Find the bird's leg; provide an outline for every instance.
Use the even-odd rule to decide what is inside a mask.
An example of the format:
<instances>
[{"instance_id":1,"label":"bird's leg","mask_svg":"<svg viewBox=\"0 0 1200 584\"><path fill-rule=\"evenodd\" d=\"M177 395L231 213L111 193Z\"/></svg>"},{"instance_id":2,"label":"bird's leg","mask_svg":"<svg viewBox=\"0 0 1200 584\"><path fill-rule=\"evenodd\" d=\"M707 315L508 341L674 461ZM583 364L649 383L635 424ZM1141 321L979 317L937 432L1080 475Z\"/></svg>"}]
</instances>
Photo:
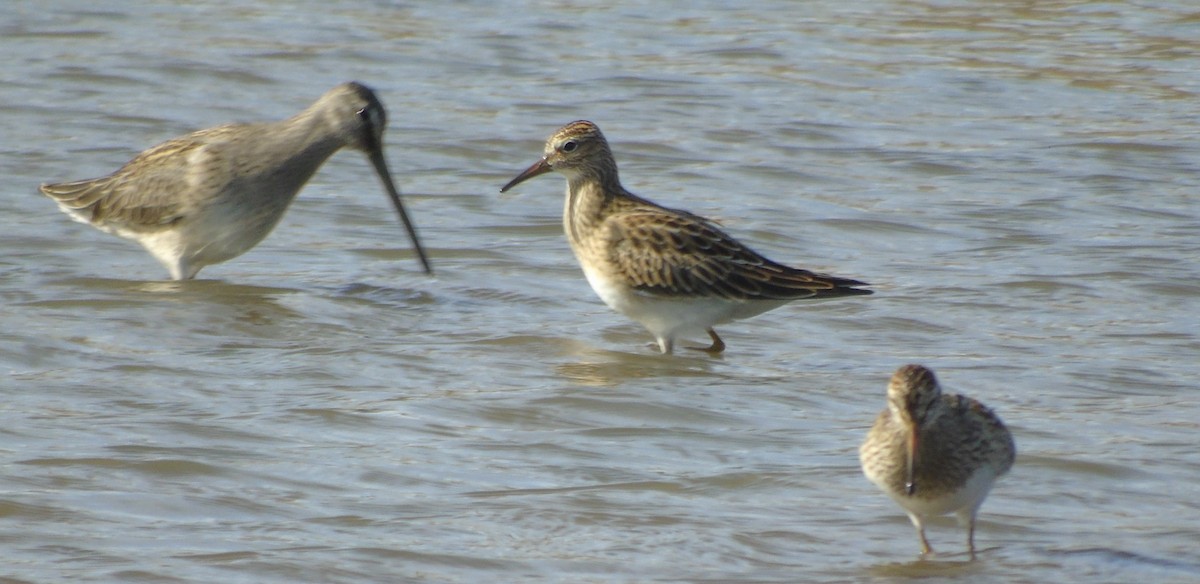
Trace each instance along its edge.
<instances>
[{"instance_id":1,"label":"bird's leg","mask_svg":"<svg viewBox=\"0 0 1200 584\"><path fill-rule=\"evenodd\" d=\"M655 343L650 343L649 346L658 348L661 354L668 355L673 354L674 340L672 337L658 337Z\"/></svg>"},{"instance_id":2,"label":"bird's leg","mask_svg":"<svg viewBox=\"0 0 1200 584\"><path fill-rule=\"evenodd\" d=\"M910 513L909 516L911 521L918 532L921 545L921 552L922 556L932 555L933 551L926 537L924 526L922 521L917 515Z\"/></svg>"},{"instance_id":3,"label":"bird's leg","mask_svg":"<svg viewBox=\"0 0 1200 584\"><path fill-rule=\"evenodd\" d=\"M711 355L718 355L724 352L726 345L713 328L706 329L713 343L707 347L687 347L688 349L707 352Z\"/></svg>"},{"instance_id":4,"label":"bird's leg","mask_svg":"<svg viewBox=\"0 0 1200 584\"><path fill-rule=\"evenodd\" d=\"M975 524L975 518L973 514L968 521L968 549L972 560L974 560L976 556L974 540Z\"/></svg>"},{"instance_id":5,"label":"bird's leg","mask_svg":"<svg viewBox=\"0 0 1200 584\"><path fill-rule=\"evenodd\" d=\"M926 537L925 532L922 526L918 531L922 548L922 556L932 555L933 551Z\"/></svg>"}]
</instances>

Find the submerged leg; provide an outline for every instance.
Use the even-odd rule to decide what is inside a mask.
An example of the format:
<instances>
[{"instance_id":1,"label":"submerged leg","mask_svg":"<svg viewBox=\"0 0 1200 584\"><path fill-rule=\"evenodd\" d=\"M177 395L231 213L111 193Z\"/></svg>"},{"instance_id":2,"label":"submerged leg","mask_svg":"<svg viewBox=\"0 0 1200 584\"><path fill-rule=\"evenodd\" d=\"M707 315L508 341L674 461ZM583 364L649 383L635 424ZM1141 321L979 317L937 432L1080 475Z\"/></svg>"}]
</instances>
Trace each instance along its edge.
<instances>
[{"instance_id":1,"label":"submerged leg","mask_svg":"<svg viewBox=\"0 0 1200 584\"><path fill-rule=\"evenodd\" d=\"M712 355L718 355L725 351L726 345L713 328L706 329L713 343L707 347L688 347L689 349L707 352Z\"/></svg>"},{"instance_id":2,"label":"submerged leg","mask_svg":"<svg viewBox=\"0 0 1200 584\"><path fill-rule=\"evenodd\" d=\"M967 540L968 546L968 551L972 560L976 558L976 550L974 542L974 538L976 518L978 511L978 504L973 508L963 509L955 512L960 526L966 523L968 536Z\"/></svg>"},{"instance_id":3,"label":"submerged leg","mask_svg":"<svg viewBox=\"0 0 1200 584\"><path fill-rule=\"evenodd\" d=\"M975 560L975 546L974 542L975 522L975 517L973 513L968 520L968 548L971 558Z\"/></svg>"},{"instance_id":4,"label":"submerged leg","mask_svg":"<svg viewBox=\"0 0 1200 584\"><path fill-rule=\"evenodd\" d=\"M178 261L172 264L168 264L168 268L171 274L171 279L178 281L194 279L195 276L199 269L188 265L183 259L179 259Z\"/></svg>"},{"instance_id":5,"label":"submerged leg","mask_svg":"<svg viewBox=\"0 0 1200 584\"><path fill-rule=\"evenodd\" d=\"M169 272L172 280L181 281L193 278L198 269L193 270L186 260L181 257L173 257L168 254L160 254L154 248L146 247L160 262Z\"/></svg>"},{"instance_id":6,"label":"submerged leg","mask_svg":"<svg viewBox=\"0 0 1200 584\"><path fill-rule=\"evenodd\" d=\"M673 354L674 340L672 337L659 337L655 340L657 341L657 346L662 354L668 355ZM654 344L650 345L654 347Z\"/></svg>"}]
</instances>

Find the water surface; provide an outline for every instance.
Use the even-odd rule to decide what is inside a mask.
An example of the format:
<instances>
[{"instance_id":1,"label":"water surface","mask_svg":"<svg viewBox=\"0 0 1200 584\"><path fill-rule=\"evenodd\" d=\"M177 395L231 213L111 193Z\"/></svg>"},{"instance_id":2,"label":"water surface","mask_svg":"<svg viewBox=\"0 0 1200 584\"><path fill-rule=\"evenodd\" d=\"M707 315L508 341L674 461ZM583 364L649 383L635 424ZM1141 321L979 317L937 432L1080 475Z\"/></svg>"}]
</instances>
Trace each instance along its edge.
<instances>
[{"instance_id":1,"label":"water surface","mask_svg":"<svg viewBox=\"0 0 1200 584\"><path fill-rule=\"evenodd\" d=\"M699 2L649 13L642 3L500 2L416 3L330 1L245 3L214 0L173 5L152 2L20 4L0 25L2 217L0 380L0 538L5 582L748 582L991 581L1185 582L1200 580L1200 464L1196 383L1200 349L1198 171L1200 16L1189 2ZM156 142L217 123L289 117L336 83L353 79L374 86L389 110L388 157L438 271L425 278L367 163L356 153L339 153L318 173L271 236L251 252L178 285L138 246L72 222L36 191L37 183L104 175ZM646 331L606 309L588 288L560 232L562 178L542 176L501 197L497 188L539 157L546 135L580 117L600 123L616 152L626 186L643 196L721 220L728 230L777 260L872 282L876 296L785 308L720 329L730 348L724 357L655 355ZM982 508L977 562L962 555L966 534L946 518L929 528L939 558L923 561L905 515L861 476L855 451L882 402L887 376L908 361L933 366L948 389L975 395L996 409L1016 435L1019 459Z\"/></svg>"}]
</instances>

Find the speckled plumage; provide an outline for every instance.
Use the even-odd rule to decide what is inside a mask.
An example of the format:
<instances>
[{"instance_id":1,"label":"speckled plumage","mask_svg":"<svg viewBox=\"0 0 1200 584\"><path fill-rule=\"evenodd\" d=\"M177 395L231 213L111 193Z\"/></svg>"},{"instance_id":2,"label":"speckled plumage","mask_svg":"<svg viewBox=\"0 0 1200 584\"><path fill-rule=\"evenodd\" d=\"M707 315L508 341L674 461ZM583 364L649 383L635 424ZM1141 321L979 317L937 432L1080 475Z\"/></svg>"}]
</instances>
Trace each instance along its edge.
<instances>
[{"instance_id":1,"label":"speckled plumage","mask_svg":"<svg viewBox=\"0 0 1200 584\"><path fill-rule=\"evenodd\" d=\"M248 251L268 235L302 187L328 158L345 146L366 152L406 227L425 270L431 269L395 188L383 156L382 135L387 123L385 109L371 90L359 83L346 83L329 90L312 105L290 119L271 123L231 124L194 132L148 149L110 175L95 179L43 185L39 189L74 219L140 243L169 269L174 280L192 279L203 266L222 262Z\"/></svg>"},{"instance_id":2,"label":"speckled plumage","mask_svg":"<svg viewBox=\"0 0 1200 584\"><path fill-rule=\"evenodd\" d=\"M974 555L974 528L976 515L996 479L1011 469L1015 456L1015 446L1010 432L991 410L975 399L955 394L943 394L933 371L919 365L907 365L894 372L888 387L888 408L880 413L859 451L864 475L905 509L919 535L923 554L932 552L924 531L924 518L953 512L968 525L968 549Z\"/></svg>"},{"instance_id":3,"label":"speckled plumage","mask_svg":"<svg viewBox=\"0 0 1200 584\"><path fill-rule=\"evenodd\" d=\"M556 131L547 141L543 158L504 186L502 192L529 178L554 170L564 174L568 181L563 220L567 238L593 289L613 309L644 325L655 336L662 353L671 353L677 336L706 331L712 340L709 352L719 352L725 348L713 325L747 318L796 300L871 294L863 282L819 274L779 264L758 254L704 218L684 211L669 209L632 194L621 185L613 156L599 128L589 121L576 121Z\"/></svg>"}]
</instances>

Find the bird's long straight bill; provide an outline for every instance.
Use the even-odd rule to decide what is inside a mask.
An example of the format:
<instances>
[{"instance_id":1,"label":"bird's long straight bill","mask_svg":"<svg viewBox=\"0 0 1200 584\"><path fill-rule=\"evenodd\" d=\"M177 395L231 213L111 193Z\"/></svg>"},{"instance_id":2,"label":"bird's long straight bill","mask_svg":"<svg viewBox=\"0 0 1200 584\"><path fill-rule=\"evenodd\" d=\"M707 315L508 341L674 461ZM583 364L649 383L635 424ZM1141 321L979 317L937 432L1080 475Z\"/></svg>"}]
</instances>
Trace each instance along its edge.
<instances>
[{"instance_id":1,"label":"bird's long straight bill","mask_svg":"<svg viewBox=\"0 0 1200 584\"><path fill-rule=\"evenodd\" d=\"M428 274L432 274L432 268L418 237L415 226L410 219L402 203L399 193L394 184L381 150L377 149L371 151L368 156L394 205L409 235L424 270Z\"/></svg>"},{"instance_id":2,"label":"bird's long straight bill","mask_svg":"<svg viewBox=\"0 0 1200 584\"><path fill-rule=\"evenodd\" d=\"M542 158L537 162L521 173L501 188L499 192L503 193L520 183L530 178L552 171L552 168L546 159Z\"/></svg>"},{"instance_id":3,"label":"bird's long straight bill","mask_svg":"<svg viewBox=\"0 0 1200 584\"><path fill-rule=\"evenodd\" d=\"M910 434L906 446L906 475L905 488L906 494L910 496L914 494L917 487L914 476L915 458L918 452L919 440L915 427Z\"/></svg>"}]
</instances>

